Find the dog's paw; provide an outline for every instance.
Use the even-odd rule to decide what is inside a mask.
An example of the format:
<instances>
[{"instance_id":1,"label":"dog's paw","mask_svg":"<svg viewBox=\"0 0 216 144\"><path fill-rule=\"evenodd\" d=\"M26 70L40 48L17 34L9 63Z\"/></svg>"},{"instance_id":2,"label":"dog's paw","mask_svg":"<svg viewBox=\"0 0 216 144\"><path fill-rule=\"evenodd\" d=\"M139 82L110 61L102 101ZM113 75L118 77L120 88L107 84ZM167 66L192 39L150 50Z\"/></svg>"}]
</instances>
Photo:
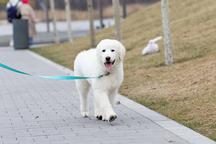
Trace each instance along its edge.
<instances>
[{"instance_id":1,"label":"dog's paw","mask_svg":"<svg viewBox=\"0 0 216 144\"><path fill-rule=\"evenodd\" d=\"M102 120L110 122L114 121L117 117L116 113L111 111L105 111L102 116Z\"/></svg>"},{"instance_id":2,"label":"dog's paw","mask_svg":"<svg viewBox=\"0 0 216 144\"><path fill-rule=\"evenodd\" d=\"M95 116L98 120L102 120L102 112L97 109L96 111L95 109Z\"/></svg>"},{"instance_id":3,"label":"dog's paw","mask_svg":"<svg viewBox=\"0 0 216 144\"><path fill-rule=\"evenodd\" d=\"M117 115L112 115L110 116L108 121L110 122L114 121L117 117Z\"/></svg>"},{"instance_id":4,"label":"dog's paw","mask_svg":"<svg viewBox=\"0 0 216 144\"><path fill-rule=\"evenodd\" d=\"M101 120L110 122L114 121L117 117L116 113L114 112L112 111L114 110L104 109L99 109L101 110L96 110L95 113L95 117L99 120Z\"/></svg>"},{"instance_id":5,"label":"dog's paw","mask_svg":"<svg viewBox=\"0 0 216 144\"><path fill-rule=\"evenodd\" d=\"M99 120L102 120L102 115L98 115L95 117Z\"/></svg>"},{"instance_id":6,"label":"dog's paw","mask_svg":"<svg viewBox=\"0 0 216 144\"><path fill-rule=\"evenodd\" d=\"M82 117L87 118L88 116L88 112L81 112Z\"/></svg>"},{"instance_id":7,"label":"dog's paw","mask_svg":"<svg viewBox=\"0 0 216 144\"><path fill-rule=\"evenodd\" d=\"M99 120L101 120L111 122L115 120L117 117L117 115L112 115L108 117L110 118L104 118L102 117L104 116L100 115L95 117Z\"/></svg>"}]
</instances>

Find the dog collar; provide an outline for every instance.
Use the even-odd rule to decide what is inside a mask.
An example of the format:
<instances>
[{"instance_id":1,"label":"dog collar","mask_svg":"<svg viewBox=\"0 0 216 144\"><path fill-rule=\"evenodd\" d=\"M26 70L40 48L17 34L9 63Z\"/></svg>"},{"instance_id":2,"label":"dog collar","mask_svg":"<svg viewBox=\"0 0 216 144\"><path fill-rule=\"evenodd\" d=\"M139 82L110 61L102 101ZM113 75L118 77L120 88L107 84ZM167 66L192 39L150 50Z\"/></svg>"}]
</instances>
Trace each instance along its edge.
<instances>
[{"instance_id":1,"label":"dog collar","mask_svg":"<svg viewBox=\"0 0 216 144\"><path fill-rule=\"evenodd\" d=\"M108 73L103 74L97 77L100 78L101 78L105 76L109 76L110 74L110 72L106 72Z\"/></svg>"}]
</instances>

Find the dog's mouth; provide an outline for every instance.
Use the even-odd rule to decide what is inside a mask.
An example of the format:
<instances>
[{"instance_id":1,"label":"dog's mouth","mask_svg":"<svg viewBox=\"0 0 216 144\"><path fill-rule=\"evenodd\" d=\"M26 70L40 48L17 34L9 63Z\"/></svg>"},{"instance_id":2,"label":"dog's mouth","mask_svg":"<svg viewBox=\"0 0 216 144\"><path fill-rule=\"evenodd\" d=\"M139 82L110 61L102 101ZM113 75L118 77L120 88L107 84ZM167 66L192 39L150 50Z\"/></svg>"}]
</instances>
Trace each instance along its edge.
<instances>
[{"instance_id":1,"label":"dog's mouth","mask_svg":"<svg viewBox=\"0 0 216 144\"><path fill-rule=\"evenodd\" d=\"M110 71L111 71L113 66L115 62L115 60L113 62L109 61L106 61L104 64L107 70Z\"/></svg>"}]
</instances>

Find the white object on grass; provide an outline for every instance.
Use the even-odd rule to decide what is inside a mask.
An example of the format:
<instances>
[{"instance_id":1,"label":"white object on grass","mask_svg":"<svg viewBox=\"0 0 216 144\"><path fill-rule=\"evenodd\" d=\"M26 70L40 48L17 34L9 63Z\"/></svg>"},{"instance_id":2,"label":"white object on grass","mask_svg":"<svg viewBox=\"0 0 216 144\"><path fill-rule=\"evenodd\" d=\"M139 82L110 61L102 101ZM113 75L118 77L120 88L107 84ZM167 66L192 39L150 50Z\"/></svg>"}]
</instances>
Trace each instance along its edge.
<instances>
[{"instance_id":1,"label":"white object on grass","mask_svg":"<svg viewBox=\"0 0 216 144\"><path fill-rule=\"evenodd\" d=\"M158 36L160 37L157 37L153 39L152 39L149 41L147 46L143 49L142 54L143 55L151 54L154 53L159 52L159 47L157 43L156 42L162 39L162 36Z\"/></svg>"}]
</instances>

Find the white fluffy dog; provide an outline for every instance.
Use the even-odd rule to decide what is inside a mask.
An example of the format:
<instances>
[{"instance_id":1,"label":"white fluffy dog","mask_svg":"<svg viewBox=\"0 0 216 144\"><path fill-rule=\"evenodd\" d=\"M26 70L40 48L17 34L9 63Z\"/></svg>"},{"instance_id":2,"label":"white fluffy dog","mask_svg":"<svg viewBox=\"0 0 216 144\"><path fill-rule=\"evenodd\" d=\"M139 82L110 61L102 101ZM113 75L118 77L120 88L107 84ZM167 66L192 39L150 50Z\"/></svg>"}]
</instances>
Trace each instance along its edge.
<instances>
[{"instance_id":1,"label":"white fluffy dog","mask_svg":"<svg viewBox=\"0 0 216 144\"><path fill-rule=\"evenodd\" d=\"M88 116L88 103L87 98L90 87L92 88L94 97L94 114L97 119L111 122L117 118L117 116L113 109L115 102L115 98L118 94L118 90L123 80L123 61L125 54L125 48L118 40L105 39L100 42L95 49L92 49L79 53L76 58L74 64L74 74L81 76L101 76L100 78L83 80L76 80L76 85L80 98L80 106L81 114L84 118Z\"/></svg>"},{"instance_id":2,"label":"white fluffy dog","mask_svg":"<svg viewBox=\"0 0 216 144\"><path fill-rule=\"evenodd\" d=\"M148 44L142 51L142 55L144 55L156 53L160 51L159 48L158 44L156 42L162 39L162 37L160 36L158 37L157 37L153 39L151 39L148 43Z\"/></svg>"}]
</instances>

